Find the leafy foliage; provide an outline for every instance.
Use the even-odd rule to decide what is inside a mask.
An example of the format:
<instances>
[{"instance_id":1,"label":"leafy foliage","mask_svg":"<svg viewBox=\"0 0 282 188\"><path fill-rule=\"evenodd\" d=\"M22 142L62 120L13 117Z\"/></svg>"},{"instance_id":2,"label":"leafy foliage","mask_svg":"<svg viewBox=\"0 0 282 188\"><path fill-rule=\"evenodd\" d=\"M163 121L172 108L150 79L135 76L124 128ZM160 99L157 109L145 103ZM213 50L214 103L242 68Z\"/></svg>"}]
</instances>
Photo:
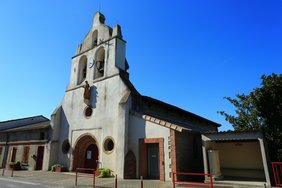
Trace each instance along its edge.
<instances>
[{"instance_id":1,"label":"leafy foliage","mask_svg":"<svg viewBox=\"0 0 282 188\"><path fill-rule=\"evenodd\" d=\"M55 164L51 166L51 171L53 171L54 172L57 167L61 167L63 166L59 164Z\"/></svg>"},{"instance_id":2,"label":"leafy foliage","mask_svg":"<svg viewBox=\"0 0 282 188\"><path fill-rule=\"evenodd\" d=\"M112 171L113 173L113 171L108 168L100 168L99 171L100 175L97 177L100 178L113 177Z\"/></svg>"},{"instance_id":3,"label":"leafy foliage","mask_svg":"<svg viewBox=\"0 0 282 188\"><path fill-rule=\"evenodd\" d=\"M262 81L260 88L256 88L251 92L247 95L243 94L237 94L235 100L229 97L225 97L230 103L234 105L237 116L233 116L223 111L218 112L222 115L226 117L224 118L233 125L234 129L239 131L246 130L254 130L261 129L264 133L269 142L270 152L272 160L278 160L282 161L282 75L273 74L268 76L264 75L261 77Z\"/></svg>"}]
</instances>

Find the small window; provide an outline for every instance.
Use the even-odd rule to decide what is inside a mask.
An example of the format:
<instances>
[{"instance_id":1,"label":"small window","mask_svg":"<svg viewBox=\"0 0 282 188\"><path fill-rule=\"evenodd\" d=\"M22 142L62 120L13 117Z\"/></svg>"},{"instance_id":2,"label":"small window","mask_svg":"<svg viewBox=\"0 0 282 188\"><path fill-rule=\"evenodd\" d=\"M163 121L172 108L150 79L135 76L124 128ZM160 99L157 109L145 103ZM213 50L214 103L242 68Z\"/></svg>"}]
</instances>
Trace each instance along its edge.
<instances>
[{"instance_id":1,"label":"small window","mask_svg":"<svg viewBox=\"0 0 282 188\"><path fill-rule=\"evenodd\" d=\"M44 140L45 138L45 133L44 132L40 132L40 140Z\"/></svg>"},{"instance_id":2,"label":"small window","mask_svg":"<svg viewBox=\"0 0 282 188\"><path fill-rule=\"evenodd\" d=\"M67 138L66 141L65 139L62 145L62 151L65 155L66 154L69 152L70 148L70 144L68 140Z\"/></svg>"},{"instance_id":3,"label":"small window","mask_svg":"<svg viewBox=\"0 0 282 188\"><path fill-rule=\"evenodd\" d=\"M108 154L112 152L114 148L114 143L113 138L109 137L108 136L105 140L103 145L104 147L103 146L105 153L107 153Z\"/></svg>"},{"instance_id":4,"label":"small window","mask_svg":"<svg viewBox=\"0 0 282 188\"><path fill-rule=\"evenodd\" d=\"M85 118L86 117L90 117L92 115L93 111L91 107L87 106L84 111Z\"/></svg>"},{"instance_id":5,"label":"small window","mask_svg":"<svg viewBox=\"0 0 282 188\"><path fill-rule=\"evenodd\" d=\"M13 147L11 151L12 153L11 154L11 158L10 162L15 162L16 161L16 157L17 149L16 147Z\"/></svg>"}]
</instances>

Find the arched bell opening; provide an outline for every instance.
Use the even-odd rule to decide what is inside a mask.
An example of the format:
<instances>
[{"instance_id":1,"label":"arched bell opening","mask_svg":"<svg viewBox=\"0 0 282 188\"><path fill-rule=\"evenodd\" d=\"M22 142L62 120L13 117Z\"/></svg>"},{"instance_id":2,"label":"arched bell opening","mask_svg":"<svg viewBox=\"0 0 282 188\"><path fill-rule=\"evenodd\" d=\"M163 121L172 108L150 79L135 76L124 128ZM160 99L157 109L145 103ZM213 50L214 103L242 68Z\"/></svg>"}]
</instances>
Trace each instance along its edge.
<instances>
[{"instance_id":1,"label":"arched bell opening","mask_svg":"<svg viewBox=\"0 0 282 188\"><path fill-rule=\"evenodd\" d=\"M95 55L95 64L94 79L100 78L104 76L105 55L105 51L103 47L102 47L98 49Z\"/></svg>"},{"instance_id":2,"label":"arched bell opening","mask_svg":"<svg viewBox=\"0 0 282 188\"><path fill-rule=\"evenodd\" d=\"M79 61L78 70L78 75L77 84L81 84L86 78L87 72L87 58L86 56L82 56Z\"/></svg>"}]
</instances>

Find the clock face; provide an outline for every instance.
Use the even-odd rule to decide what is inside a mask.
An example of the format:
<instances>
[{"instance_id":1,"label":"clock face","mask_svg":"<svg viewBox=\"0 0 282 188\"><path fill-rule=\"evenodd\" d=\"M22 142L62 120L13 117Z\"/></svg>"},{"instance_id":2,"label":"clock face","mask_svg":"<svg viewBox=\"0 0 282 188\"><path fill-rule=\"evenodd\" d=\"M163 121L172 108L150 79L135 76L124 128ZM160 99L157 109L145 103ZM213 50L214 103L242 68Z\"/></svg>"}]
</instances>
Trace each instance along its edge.
<instances>
[{"instance_id":1,"label":"clock face","mask_svg":"<svg viewBox=\"0 0 282 188\"><path fill-rule=\"evenodd\" d=\"M90 69L94 64L95 62L93 58L92 60L91 60L88 62L89 66Z\"/></svg>"}]
</instances>

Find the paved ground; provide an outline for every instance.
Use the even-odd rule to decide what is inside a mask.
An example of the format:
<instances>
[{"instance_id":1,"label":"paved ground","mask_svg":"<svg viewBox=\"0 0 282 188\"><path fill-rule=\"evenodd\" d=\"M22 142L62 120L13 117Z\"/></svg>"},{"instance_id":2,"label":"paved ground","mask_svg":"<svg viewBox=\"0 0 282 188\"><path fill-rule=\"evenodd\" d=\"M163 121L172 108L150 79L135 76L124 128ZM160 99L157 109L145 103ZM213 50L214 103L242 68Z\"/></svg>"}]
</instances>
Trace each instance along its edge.
<instances>
[{"instance_id":1,"label":"paved ground","mask_svg":"<svg viewBox=\"0 0 282 188\"><path fill-rule=\"evenodd\" d=\"M77 186L75 186L75 173L61 173L41 171L14 171L14 176L10 177L11 173L10 171L6 171L4 176L0 176L0 187L7 188L18 188L16 187L24 188L43 187L41 188L49 187L68 188L77 187L79 188L92 187L93 183L93 178L83 177L78 178ZM144 180L144 188L172 188L172 182L164 182L156 180ZM115 178L96 178L96 188L114 188ZM122 180L118 179L118 188L140 188L140 180Z\"/></svg>"},{"instance_id":2,"label":"paved ground","mask_svg":"<svg viewBox=\"0 0 282 188\"><path fill-rule=\"evenodd\" d=\"M48 188L52 187L61 188L85 188L92 187L93 183L93 178L85 177L79 177L78 179L77 186L75 186L75 173L63 173L43 171L14 171L14 175L15 176L11 177L11 171L5 171L5 175L1 177L2 171L0 169L0 187L3 188ZM165 182L157 180L144 180L144 188L172 188L172 182ZM114 188L115 178L95 178L95 182L96 188ZM140 188L140 180L124 180L118 179L118 188ZM242 184L238 186L234 186L227 183L224 185L217 185L213 187L218 188L246 187L250 188L250 185ZM252 188L253 187L265 187L258 184L253 184ZM249 184L250 182L246 183Z\"/></svg>"}]
</instances>

